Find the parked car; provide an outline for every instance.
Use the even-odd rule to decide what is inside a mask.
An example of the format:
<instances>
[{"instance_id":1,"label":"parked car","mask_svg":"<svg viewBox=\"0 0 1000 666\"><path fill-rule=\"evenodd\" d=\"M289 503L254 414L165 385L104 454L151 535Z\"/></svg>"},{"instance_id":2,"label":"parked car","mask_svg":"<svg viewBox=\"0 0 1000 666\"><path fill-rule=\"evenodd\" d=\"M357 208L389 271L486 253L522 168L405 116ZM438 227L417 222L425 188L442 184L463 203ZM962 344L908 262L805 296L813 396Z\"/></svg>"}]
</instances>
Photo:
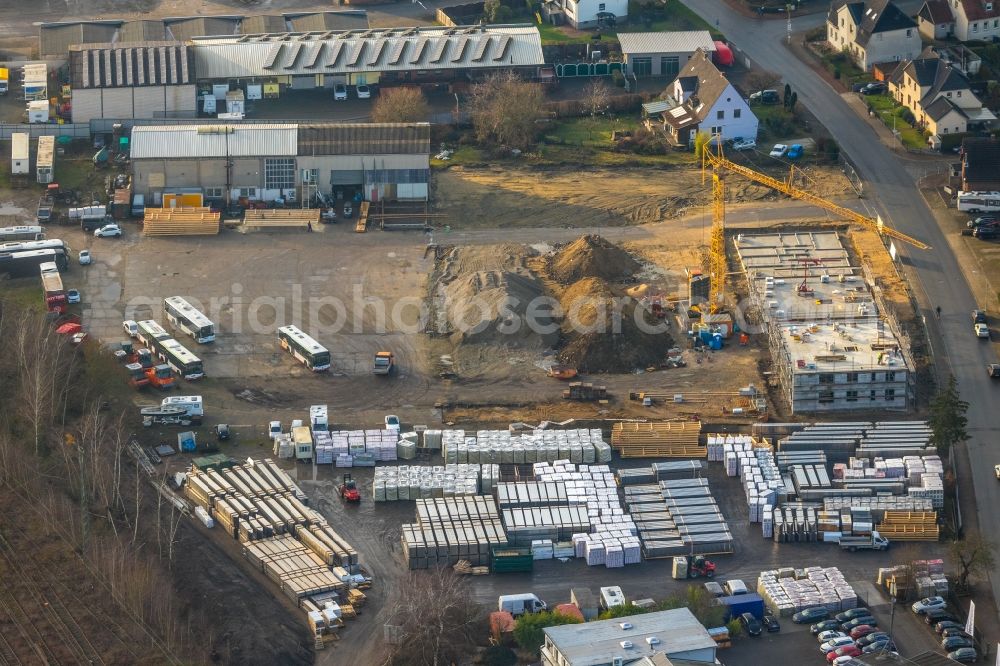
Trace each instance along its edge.
<instances>
[{"instance_id":1,"label":"parked car","mask_svg":"<svg viewBox=\"0 0 1000 666\"><path fill-rule=\"evenodd\" d=\"M869 654L887 651L895 651L896 647L892 641L888 639L884 639L867 645L861 649L863 654Z\"/></svg>"},{"instance_id":2,"label":"parked car","mask_svg":"<svg viewBox=\"0 0 1000 666\"><path fill-rule=\"evenodd\" d=\"M366 85L358 85L356 88L357 99L371 99L371 92L370 88Z\"/></svg>"},{"instance_id":3,"label":"parked car","mask_svg":"<svg viewBox=\"0 0 1000 666\"><path fill-rule=\"evenodd\" d=\"M808 608L793 615L793 622L801 624L815 622L826 619L829 614L825 608L819 607L815 607L811 608Z\"/></svg>"},{"instance_id":4,"label":"parked car","mask_svg":"<svg viewBox=\"0 0 1000 666\"><path fill-rule=\"evenodd\" d=\"M854 629L860 626L864 625L877 626L877 622L874 617L868 616L862 617L855 618L846 622L841 625L841 630L849 634Z\"/></svg>"},{"instance_id":5,"label":"parked car","mask_svg":"<svg viewBox=\"0 0 1000 666\"><path fill-rule=\"evenodd\" d=\"M951 652L947 654L948 658L954 661L962 663L973 663L978 661L978 653L973 647L963 647Z\"/></svg>"},{"instance_id":6,"label":"parked car","mask_svg":"<svg viewBox=\"0 0 1000 666\"><path fill-rule=\"evenodd\" d=\"M116 237L122 237L122 230L116 223L112 223L103 226L94 231L94 236L99 238Z\"/></svg>"},{"instance_id":7,"label":"parked car","mask_svg":"<svg viewBox=\"0 0 1000 666\"><path fill-rule=\"evenodd\" d=\"M956 636L967 638L973 638L965 632L964 628L953 628L946 628L940 632L942 637L945 638Z\"/></svg>"},{"instance_id":8,"label":"parked car","mask_svg":"<svg viewBox=\"0 0 1000 666\"><path fill-rule=\"evenodd\" d=\"M76 289L69 289L66 293L67 298L67 302L71 304L76 304L81 302L81 296L80 292Z\"/></svg>"},{"instance_id":9,"label":"parked car","mask_svg":"<svg viewBox=\"0 0 1000 666\"><path fill-rule=\"evenodd\" d=\"M840 648L848 646L855 646L853 639L847 636L843 636L841 637L835 638L825 642L820 645L820 649L824 654L828 654Z\"/></svg>"},{"instance_id":10,"label":"parked car","mask_svg":"<svg viewBox=\"0 0 1000 666\"><path fill-rule=\"evenodd\" d=\"M862 653L861 649L852 644L850 645L842 646L826 654L828 663L832 663L837 659L844 656L853 657L861 655Z\"/></svg>"},{"instance_id":11,"label":"parked car","mask_svg":"<svg viewBox=\"0 0 1000 666\"><path fill-rule=\"evenodd\" d=\"M768 613L764 615L761 623L768 633L780 632L780 623L774 615Z\"/></svg>"},{"instance_id":12,"label":"parked car","mask_svg":"<svg viewBox=\"0 0 1000 666\"><path fill-rule=\"evenodd\" d=\"M273 440L282 434L282 426L280 421L270 421L268 430L269 438Z\"/></svg>"},{"instance_id":13,"label":"parked car","mask_svg":"<svg viewBox=\"0 0 1000 666\"><path fill-rule=\"evenodd\" d=\"M749 103L760 103L770 105L779 103L780 99L778 91L769 89L752 93L748 99Z\"/></svg>"},{"instance_id":14,"label":"parked car","mask_svg":"<svg viewBox=\"0 0 1000 666\"><path fill-rule=\"evenodd\" d=\"M801 158L803 154L804 150L802 144L792 144L788 151L786 157L793 160Z\"/></svg>"},{"instance_id":15,"label":"parked car","mask_svg":"<svg viewBox=\"0 0 1000 666\"><path fill-rule=\"evenodd\" d=\"M866 624L864 625L860 625L851 630L850 637L856 640L860 639L868 635L877 631L875 627Z\"/></svg>"},{"instance_id":16,"label":"parked car","mask_svg":"<svg viewBox=\"0 0 1000 666\"><path fill-rule=\"evenodd\" d=\"M711 596L717 598L725 595L724 591L721 585L714 581L708 581L703 584L705 589Z\"/></svg>"},{"instance_id":17,"label":"parked car","mask_svg":"<svg viewBox=\"0 0 1000 666\"><path fill-rule=\"evenodd\" d=\"M931 625L943 620L950 620L958 622L960 620L948 611L940 609L936 609L926 612L924 615L924 620L926 624Z\"/></svg>"},{"instance_id":18,"label":"parked car","mask_svg":"<svg viewBox=\"0 0 1000 666\"><path fill-rule=\"evenodd\" d=\"M732 141L731 148L734 150L751 150L756 148L756 141L753 139L738 137Z\"/></svg>"},{"instance_id":19,"label":"parked car","mask_svg":"<svg viewBox=\"0 0 1000 666\"><path fill-rule=\"evenodd\" d=\"M863 648L873 643L888 640L890 638L887 633L879 631L874 631L857 640L858 645Z\"/></svg>"},{"instance_id":20,"label":"parked car","mask_svg":"<svg viewBox=\"0 0 1000 666\"><path fill-rule=\"evenodd\" d=\"M230 439L230 429L228 424L221 423L216 425L216 433L218 441L226 441Z\"/></svg>"},{"instance_id":21,"label":"parked car","mask_svg":"<svg viewBox=\"0 0 1000 666\"><path fill-rule=\"evenodd\" d=\"M817 642L821 644L837 638L847 637L846 634L836 629L826 630L819 633L816 636Z\"/></svg>"},{"instance_id":22,"label":"parked car","mask_svg":"<svg viewBox=\"0 0 1000 666\"><path fill-rule=\"evenodd\" d=\"M978 338L987 339L990 337L990 332L989 328L986 324L982 323L978 323L974 325L974 332Z\"/></svg>"},{"instance_id":23,"label":"parked car","mask_svg":"<svg viewBox=\"0 0 1000 666\"><path fill-rule=\"evenodd\" d=\"M775 157L777 158L785 156L788 150L788 146L784 144L775 144L769 154L771 157Z\"/></svg>"},{"instance_id":24,"label":"parked car","mask_svg":"<svg viewBox=\"0 0 1000 666\"><path fill-rule=\"evenodd\" d=\"M855 82L851 88L852 92L859 93L863 91L864 89L870 82Z\"/></svg>"},{"instance_id":25,"label":"parked car","mask_svg":"<svg viewBox=\"0 0 1000 666\"><path fill-rule=\"evenodd\" d=\"M879 82L873 82L866 85L861 91L863 95L872 95L881 94L886 91L886 84Z\"/></svg>"},{"instance_id":26,"label":"parked car","mask_svg":"<svg viewBox=\"0 0 1000 666\"><path fill-rule=\"evenodd\" d=\"M862 607L858 607L836 614L835 619L840 622L843 623L856 618L870 616L871 612L866 608Z\"/></svg>"},{"instance_id":27,"label":"parked car","mask_svg":"<svg viewBox=\"0 0 1000 666\"><path fill-rule=\"evenodd\" d=\"M747 634L751 636L760 636L762 632L762 627L759 621L754 617L752 613L747 612L740 615L740 622Z\"/></svg>"},{"instance_id":28,"label":"parked car","mask_svg":"<svg viewBox=\"0 0 1000 666\"><path fill-rule=\"evenodd\" d=\"M938 609L945 609L947 602L942 596L933 596L931 597L924 598L912 604L910 609L915 613L920 614L924 614L931 610Z\"/></svg>"},{"instance_id":29,"label":"parked car","mask_svg":"<svg viewBox=\"0 0 1000 666\"><path fill-rule=\"evenodd\" d=\"M979 323L987 323L987 316L985 311L977 309L972 311L972 320L974 324Z\"/></svg>"},{"instance_id":30,"label":"parked car","mask_svg":"<svg viewBox=\"0 0 1000 666\"><path fill-rule=\"evenodd\" d=\"M89 265L92 263L92 259L91 254L89 250L81 250L78 255L79 265Z\"/></svg>"},{"instance_id":31,"label":"parked car","mask_svg":"<svg viewBox=\"0 0 1000 666\"><path fill-rule=\"evenodd\" d=\"M967 228L975 228L981 226L998 223L998 218L991 216L981 216L967 221Z\"/></svg>"},{"instance_id":32,"label":"parked car","mask_svg":"<svg viewBox=\"0 0 1000 666\"><path fill-rule=\"evenodd\" d=\"M336 84L334 87L334 101L346 101L348 97L346 85L342 84Z\"/></svg>"},{"instance_id":33,"label":"parked car","mask_svg":"<svg viewBox=\"0 0 1000 666\"><path fill-rule=\"evenodd\" d=\"M839 628L839 624L836 620L830 619L832 620L825 620L811 625L810 630L813 635L817 635L825 631L836 630Z\"/></svg>"},{"instance_id":34,"label":"parked car","mask_svg":"<svg viewBox=\"0 0 1000 666\"><path fill-rule=\"evenodd\" d=\"M138 326L136 320L125 320L122 324L123 330L129 337L133 338L138 335Z\"/></svg>"},{"instance_id":35,"label":"parked car","mask_svg":"<svg viewBox=\"0 0 1000 666\"><path fill-rule=\"evenodd\" d=\"M951 636L942 639L941 644L942 649L949 652L962 648L968 648L975 647L974 641L969 638L958 636Z\"/></svg>"},{"instance_id":36,"label":"parked car","mask_svg":"<svg viewBox=\"0 0 1000 666\"><path fill-rule=\"evenodd\" d=\"M393 431L399 434L400 428L400 420L398 416L389 414L391 415L385 415L384 419L385 429Z\"/></svg>"},{"instance_id":37,"label":"parked car","mask_svg":"<svg viewBox=\"0 0 1000 666\"><path fill-rule=\"evenodd\" d=\"M987 364L986 368L989 378L996 379L1000 378L1000 364ZM1000 475L997 476L1000 478Z\"/></svg>"},{"instance_id":38,"label":"parked car","mask_svg":"<svg viewBox=\"0 0 1000 666\"><path fill-rule=\"evenodd\" d=\"M937 633L943 633L945 630L956 629L964 630L965 626L963 623L951 620L938 621L934 626L934 628Z\"/></svg>"},{"instance_id":39,"label":"parked car","mask_svg":"<svg viewBox=\"0 0 1000 666\"><path fill-rule=\"evenodd\" d=\"M843 655L834 659L831 666L860 666L860 663L856 661L854 656L847 655Z\"/></svg>"}]
</instances>

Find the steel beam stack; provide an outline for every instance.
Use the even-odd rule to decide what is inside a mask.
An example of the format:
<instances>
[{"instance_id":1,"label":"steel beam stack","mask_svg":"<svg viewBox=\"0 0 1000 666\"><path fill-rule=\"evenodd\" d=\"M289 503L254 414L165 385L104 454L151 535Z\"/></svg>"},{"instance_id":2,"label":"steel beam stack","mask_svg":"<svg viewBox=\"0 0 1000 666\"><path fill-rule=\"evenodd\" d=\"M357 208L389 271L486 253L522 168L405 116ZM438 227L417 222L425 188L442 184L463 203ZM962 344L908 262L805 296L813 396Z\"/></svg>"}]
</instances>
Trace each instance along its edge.
<instances>
[{"instance_id":1,"label":"steel beam stack","mask_svg":"<svg viewBox=\"0 0 1000 666\"><path fill-rule=\"evenodd\" d=\"M460 560L468 560L472 566L489 566L491 547L509 545L503 526L500 521L495 500L491 497L475 496L416 500L417 523L403 525L401 538L404 552L410 569L421 569L442 565L452 566Z\"/></svg>"},{"instance_id":2,"label":"steel beam stack","mask_svg":"<svg viewBox=\"0 0 1000 666\"><path fill-rule=\"evenodd\" d=\"M705 554L733 551L733 540L726 521L712 495L706 478L662 481L654 485L629 486L624 488L625 501L635 523L643 546L644 558L651 559L678 555Z\"/></svg>"}]
</instances>

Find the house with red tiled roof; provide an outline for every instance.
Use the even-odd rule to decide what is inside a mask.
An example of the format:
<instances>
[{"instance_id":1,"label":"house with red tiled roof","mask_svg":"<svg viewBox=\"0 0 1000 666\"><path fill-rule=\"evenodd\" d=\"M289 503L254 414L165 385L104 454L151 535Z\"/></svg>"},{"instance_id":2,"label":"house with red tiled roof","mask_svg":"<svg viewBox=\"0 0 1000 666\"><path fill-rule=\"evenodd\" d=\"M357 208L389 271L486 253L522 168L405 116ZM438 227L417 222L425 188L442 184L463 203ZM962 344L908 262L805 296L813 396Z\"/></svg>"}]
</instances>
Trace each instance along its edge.
<instances>
[{"instance_id":1,"label":"house with red tiled roof","mask_svg":"<svg viewBox=\"0 0 1000 666\"><path fill-rule=\"evenodd\" d=\"M948 38L954 34L955 21L947 0L927 0L922 6L917 15L918 28L921 36L929 40L938 40Z\"/></svg>"},{"instance_id":2,"label":"house with red tiled roof","mask_svg":"<svg viewBox=\"0 0 1000 666\"><path fill-rule=\"evenodd\" d=\"M928 0L918 14L921 33L927 35L932 21L935 27L935 38L953 36L961 41L989 41L1000 37L1000 0ZM942 3L949 13L952 26L950 34L945 28L947 22L941 10ZM938 33L943 30L943 34Z\"/></svg>"}]
</instances>

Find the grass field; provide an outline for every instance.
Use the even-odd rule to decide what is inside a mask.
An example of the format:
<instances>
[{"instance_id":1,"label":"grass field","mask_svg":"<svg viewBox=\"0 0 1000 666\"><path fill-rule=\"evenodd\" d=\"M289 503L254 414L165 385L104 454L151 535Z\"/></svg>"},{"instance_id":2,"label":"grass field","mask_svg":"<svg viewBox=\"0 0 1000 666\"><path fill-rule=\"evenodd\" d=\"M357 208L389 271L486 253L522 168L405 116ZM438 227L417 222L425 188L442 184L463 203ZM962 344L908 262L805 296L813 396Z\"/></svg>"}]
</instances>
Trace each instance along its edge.
<instances>
[{"instance_id":1,"label":"grass field","mask_svg":"<svg viewBox=\"0 0 1000 666\"><path fill-rule=\"evenodd\" d=\"M899 104L888 94L878 95L865 96L865 99L876 112L887 127L896 130L899 134L900 140L905 147L915 149L926 149L927 145L924 135L921 131L913 127L902 118L906 108Z\"/></svg>"}]
</instances>

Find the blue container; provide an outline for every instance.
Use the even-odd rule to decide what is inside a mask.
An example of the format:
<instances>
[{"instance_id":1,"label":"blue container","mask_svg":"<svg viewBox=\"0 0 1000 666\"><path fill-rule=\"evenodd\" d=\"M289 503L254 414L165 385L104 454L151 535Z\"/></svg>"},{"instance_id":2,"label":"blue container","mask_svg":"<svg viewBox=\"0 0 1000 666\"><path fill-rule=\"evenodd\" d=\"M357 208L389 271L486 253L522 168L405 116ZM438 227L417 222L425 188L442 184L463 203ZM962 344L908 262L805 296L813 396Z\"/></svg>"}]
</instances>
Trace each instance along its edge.
<instances>
[{"instance_id":1,"label":"blue container","mask_svg":"<svg viewBox=\"0 0 1000 666\"><path fill-rule=\"evenodd\" d=\"M726 618L727 620L737 617L742 614L748 612L758 619L762 619L764 612L764 603L762 597L755 593L751 593L733 596L725 596L717 598L716 602L726 608Z\"/></svg>"},{"instance_id":2,"label":"blue container","mask_svg":"<svg viewBox=\"0 0 1000 666\"><path fill-rule=\"evenodd\" d=\"M718 350L722 349L723 343L723 339L721 333L713 333L709 342L709 348L713 350Z\"/></svg>"}]
</instances>

